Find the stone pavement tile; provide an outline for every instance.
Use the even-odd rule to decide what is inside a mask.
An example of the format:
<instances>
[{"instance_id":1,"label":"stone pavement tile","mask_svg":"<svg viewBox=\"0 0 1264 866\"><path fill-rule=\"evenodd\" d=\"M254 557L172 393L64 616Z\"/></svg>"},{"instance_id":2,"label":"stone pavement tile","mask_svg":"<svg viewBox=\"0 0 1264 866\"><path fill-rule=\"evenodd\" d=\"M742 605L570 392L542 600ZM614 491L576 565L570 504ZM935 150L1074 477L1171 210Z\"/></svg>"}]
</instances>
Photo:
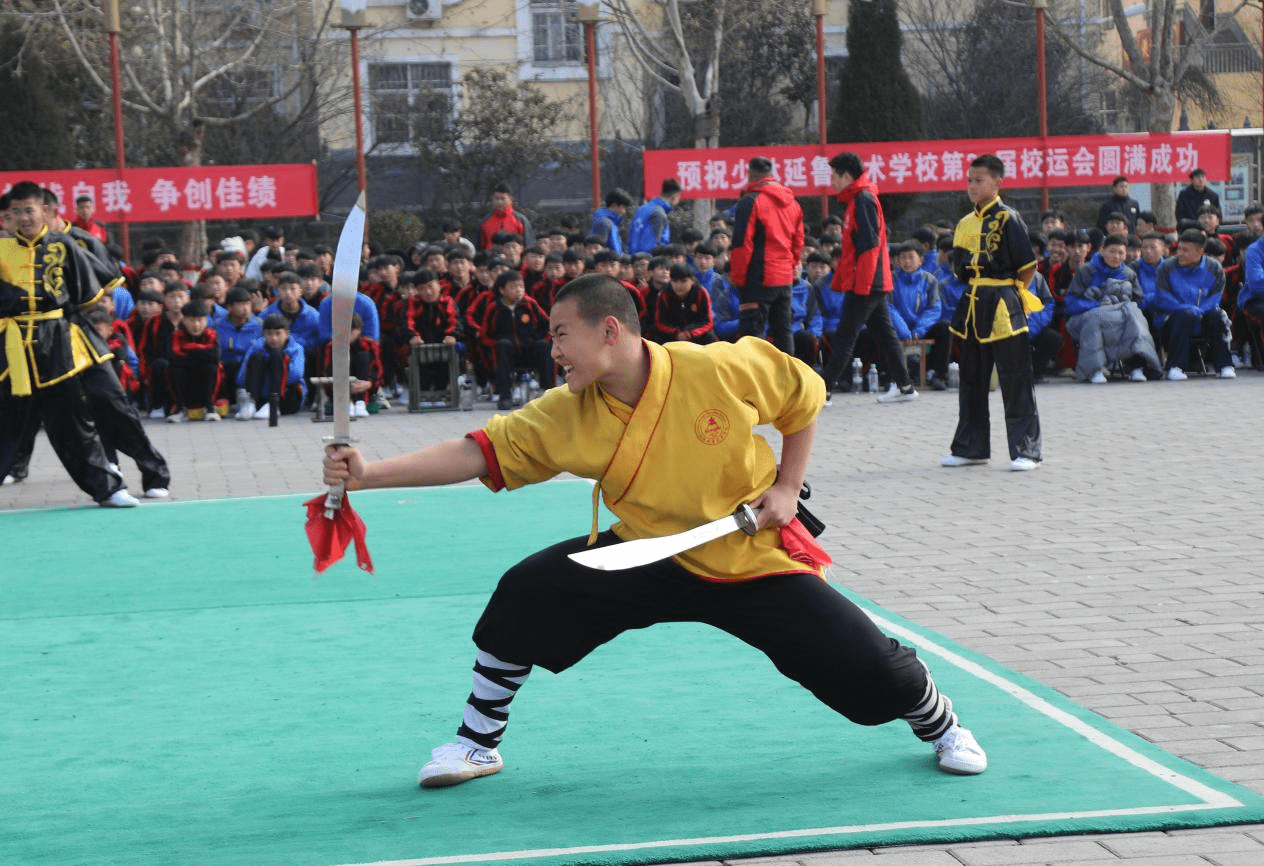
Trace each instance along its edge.
<instances>
[{"instance_id":1,"label":"stone pavement tile","mask_svg":"<svg viewBox=\"0 0 1264 866\"><path fill-rule=\"evenodd\" d=\"M951 853L967 866L1025 866L1029 864L1086 864L1108 862L1115 863L1119 860L1114 854L1101 846L1095 837L1057 837L1023 840L1016 845L999 847L954 846L949 848Z\"/></svg>"},{"instance_id":2,"label":"stone pavement tile","mask_svg":"<svg viewBox=\"0 0 1264 866\"><path fill-rule=\"evenodd\" d=\"M1205 853L1252 852L1260 857L1260 863L1264 863L1264 845L1238 828L1222 828L1215 830L1194 830L1166 833L1121 835L1102 838L1101 844L1122 858Z\"/></svg>"},{"instance_id":3,"label":"stone pavement tile","mask_svg":"<svg viewBox=\"0 0 1264 866\"><path fill-rule=\"evenodd\" d=\"M804 860L804 866L857 866L862 863L871 866L961 866L960 861L947 851L934 849L910 847L875 848L868 857L863 857L857 852L838 852L827 854L817 854Z\"/></svg>"},{"instance_id":4,"label":"stone pavement tile","mask_svg":"<svg viewBox=\"0 0 1264 866\"><path fill-rule=\"evenodd\" d=\"M804 866L807 862L804 855L790 855L782 857L764 857L737 859L727 859L721 862L725 864L734 864L734 866Z\"/></svg>"}]
</instances>

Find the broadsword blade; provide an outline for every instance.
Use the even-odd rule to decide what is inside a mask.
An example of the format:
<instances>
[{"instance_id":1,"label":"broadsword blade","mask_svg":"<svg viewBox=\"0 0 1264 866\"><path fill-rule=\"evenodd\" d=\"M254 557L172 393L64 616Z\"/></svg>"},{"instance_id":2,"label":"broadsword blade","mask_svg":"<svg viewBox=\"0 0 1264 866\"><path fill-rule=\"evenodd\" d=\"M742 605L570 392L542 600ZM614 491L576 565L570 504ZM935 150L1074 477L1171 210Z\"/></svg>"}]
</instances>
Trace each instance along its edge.
<instances>
[{"instance_id":1,"label":"broadsword blade","mask_svg":"<svg viewBox=\"0 0 1264 866\"><path fill-rule=\"evenodd\" d=\"M573 553L568 555L571 560L590 568L609 571L633 568L668 558L740 529L746 530L749 525L753 531L755 511L745 505L736 513L701 525L680 533L655 538L639 539Z\"/></svg>"},{"instance_id":2,"label":"broadsword blade","mask_svg":"<svg viewBox=\"0 0 1264 866\"><path fill-rule=\"evenodd\" d=\"M341 445L350 444L350 351L349 340L359 279L359 274L365 222L365 195L362 191L345 222L338 241L332 276L331 296L331 365L334 435L329 441ZM326 515L331 518L341 504L343 490L341 485L331 485L326 502Z\"/></svg>"}]
</instances>

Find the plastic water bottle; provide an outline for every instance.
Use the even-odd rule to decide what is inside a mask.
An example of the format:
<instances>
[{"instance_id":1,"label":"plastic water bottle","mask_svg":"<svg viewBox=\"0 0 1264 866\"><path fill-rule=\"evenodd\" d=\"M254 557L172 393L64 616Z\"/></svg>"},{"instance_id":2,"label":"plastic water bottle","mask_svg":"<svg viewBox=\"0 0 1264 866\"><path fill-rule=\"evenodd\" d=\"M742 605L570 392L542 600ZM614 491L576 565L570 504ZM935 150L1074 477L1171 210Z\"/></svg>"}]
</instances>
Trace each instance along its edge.
<instances>
[{"instance_id":1,"label":"plastic water bottle","mask_svg":"<svg viewBox=\"0 0 1264 866\"><path fill-rule=\"evenodd\" d=\"M852 364L852 389L853 393L859 393L862 385L861 370L862 365L859 357L854 357Z\"/></svg>"},{"instance_id":2,"label":"plastic water bottle","mask_svg":"<svg viewBox=\"0 0 1264 866\"><path fill-rule=\"evenodd\" d=\"M523 387L520 380L512 385L512 403L516 406L522 405L523 399Z\"/></svg>"},{"instance_id":3,"label":"plastic water bottle","mask_svg":"<svg viewBox=\"0 0 1264 866\"><path fill-rule=\"evenodd\" d=\"M959 387L960 383L960 374L958 362L951 362L948 367L946 381L947 387L951 389L955 389Z\"/></svg>"},{"instance_id":4,"label":"plastic water bottle","mask_svg":"<svg viewBox=\"0 0 1264 866\"><path fill-rule=\"evenodd\" d=\"M867 380L869 393L876 394L879 388L879 375L875 364L870 364L868 370L868 375Z\"/></svg>"},{"instance_id":5,"label":"plastic water bottle","mask_svg":"<svg viewBox=\"0 0 1264 866\"><path fill-rule=\"evenodd\" d=\"M462 411L472 411L474 403L474 390L473 385L468 375L462 375L458 377L459 401L459 406Z\"/></svg>"},{"instance_id":6,"label":"plastic water bottle","mask_svg":"<svg viewBox=\"0 0 1264 866\"><path fill-rule=\"evenodd\" d=\"M526 389L527 393L527 403L536 399L543 394L540 385L537 379L532 375L528 380Z\"/></svg>"},{"instance_id":7,"label":"plastic water bottle","mask_svg":"<svg viewBox=\"0 0 1264 866\"><path fill-rule=\"evenodd\" d=\"M1252 367L1252 352L1251 345L1248 343L1243 345L1242 354L1243 367L1248 368Z\"/></svg>"}]
</instances>

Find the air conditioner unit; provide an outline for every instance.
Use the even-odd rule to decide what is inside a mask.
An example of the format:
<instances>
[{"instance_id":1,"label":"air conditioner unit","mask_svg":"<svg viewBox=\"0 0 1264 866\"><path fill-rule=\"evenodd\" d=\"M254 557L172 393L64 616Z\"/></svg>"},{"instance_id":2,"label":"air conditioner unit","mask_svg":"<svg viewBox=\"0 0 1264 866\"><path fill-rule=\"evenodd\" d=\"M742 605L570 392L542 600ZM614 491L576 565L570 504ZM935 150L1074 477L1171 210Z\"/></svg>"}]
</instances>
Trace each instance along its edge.
<instances>
[{"instance_id":1,"label":"air conditioner unit","mask_svg":"<svg viewBox=\"0 0 1264 866\"><path fill-rule=\"evenodd\" d=\"M407 0L406 5L407 18L411 20L436 20L441 17L442 5L442 0Z\"/></svg>"}]
</instances>

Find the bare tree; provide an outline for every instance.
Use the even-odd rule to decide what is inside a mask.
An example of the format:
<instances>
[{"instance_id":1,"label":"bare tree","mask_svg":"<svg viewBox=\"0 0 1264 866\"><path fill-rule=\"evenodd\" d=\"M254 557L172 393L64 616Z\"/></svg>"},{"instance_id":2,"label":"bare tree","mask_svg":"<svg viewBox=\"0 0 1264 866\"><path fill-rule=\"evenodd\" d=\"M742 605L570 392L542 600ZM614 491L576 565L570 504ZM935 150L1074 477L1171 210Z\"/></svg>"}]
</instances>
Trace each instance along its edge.
<instances>
[{"instance_id":1,"label":"bare tree","mask_svg":"<svg viewBox=\"0 0 1264 866\"><path fill-rule=\"evenodd\" d=\"M1185 3L1174 0L1151 0L1148 6L1146 22L1150 38L1148 46L1143 47L1134 33L1122 0L1108 0L1108 8L1123 50L1124 62L1116 62L1096 52L1085 50L1057 19L1049 21L1051 30L1058 39L1078 55L1122 80L1136 97L1139 124L1144 132L1171 132L1178 97L1216 111L1221 103L1214 83L1201 66L1202 51L1248 3L1244 0L1226 15L1219 16L1215 28L1181 26L1188 12ZM1153 208L1162 223L1170 225L1175 222L1175 204L1172 186L1158 183L1154 188Z\"/></svg>"},{"instance_id":2,"label":"bare tree","mask_svg":"<svg viewBox=\"0 0 1264 866\"><path fill-rule=\"evenodd\" d=\"M122 102L131 117L138 118L142 136L151 140L159 159L190 166L202 165L207 131L243 129L266 118L295 117L314 112L322 77L316 73L332 6L307 0L276 2L252 0L229 4L211 0L134 0L123 5L120 44ZM91 0L53 0L37 5L36 18L59 30L79 63L88 84L107 105L112 98L102 4ZM182 232L181 255L185 261L199 261L206 246L205 222L188 223Z\"/></svg>"}]
</instances>

